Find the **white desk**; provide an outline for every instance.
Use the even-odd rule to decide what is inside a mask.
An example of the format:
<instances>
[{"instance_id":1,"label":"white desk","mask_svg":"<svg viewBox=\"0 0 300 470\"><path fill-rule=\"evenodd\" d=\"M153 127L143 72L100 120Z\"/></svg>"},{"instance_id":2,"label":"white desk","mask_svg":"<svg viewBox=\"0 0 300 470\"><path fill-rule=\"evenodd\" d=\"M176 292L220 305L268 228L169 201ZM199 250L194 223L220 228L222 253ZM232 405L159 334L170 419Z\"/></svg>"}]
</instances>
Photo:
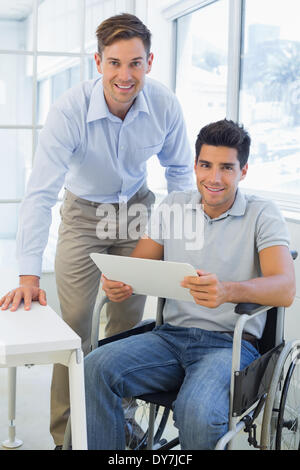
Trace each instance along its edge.
<instances>
[{"instance_id":1,"label":"white desk","mask_svg":"<svg viewBox=\"0 0 300 470\"><path fill-rule=\"evenodd\" d=\"M37 302L33 302L31 310L25 312L23 303L15 313L8 310L0 311L0 367L9 367L9 439L2 444L7 447L16 447L23 443L15 438L15 428L14 424L15 414L16 374L16 367L29 364L44 364L61 363L69 368L70 401L72 444L72 449L87 449L85 401L83 363L83 355L81 349L81 338L48 306L42 306Z\"/></svg>"}]
</instances>

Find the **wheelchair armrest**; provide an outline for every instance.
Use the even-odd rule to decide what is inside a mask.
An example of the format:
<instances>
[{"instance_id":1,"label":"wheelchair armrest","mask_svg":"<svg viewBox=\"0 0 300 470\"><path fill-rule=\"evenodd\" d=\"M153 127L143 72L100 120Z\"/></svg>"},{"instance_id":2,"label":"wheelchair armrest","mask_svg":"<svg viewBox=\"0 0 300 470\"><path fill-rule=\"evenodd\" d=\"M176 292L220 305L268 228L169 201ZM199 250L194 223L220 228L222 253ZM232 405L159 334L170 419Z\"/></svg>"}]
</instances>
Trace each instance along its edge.
<instances>
[{"instance_id":1,"label":"wheelchair armrest","mask_svg":"<svg viewBox=\"0 0 300 470\"><path fill-rule=\"evenodd\" d=\"M270 308L260 304L252 303L240 303L236 305L235 309L235 313L242 315L243 314L251 315L255 313L256 313L257 309L262 308Z\"/></svg>"}]
</instances>

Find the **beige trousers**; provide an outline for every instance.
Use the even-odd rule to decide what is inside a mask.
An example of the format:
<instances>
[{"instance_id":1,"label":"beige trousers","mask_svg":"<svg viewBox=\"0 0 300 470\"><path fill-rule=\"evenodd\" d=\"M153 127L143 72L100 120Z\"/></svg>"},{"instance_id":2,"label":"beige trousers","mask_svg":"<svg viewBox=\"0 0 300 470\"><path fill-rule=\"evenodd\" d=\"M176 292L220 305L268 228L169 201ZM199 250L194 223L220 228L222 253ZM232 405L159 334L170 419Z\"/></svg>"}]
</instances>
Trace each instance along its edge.
<instances>
[{"instance_id":1,"label":"beige trousers","mask_svg":"<svg viewBox=\"0 0 300 470\"><path fill-rule=\"evenodd\" d=\"M66 191L61 210L61 220L56 253L55 268L57 289L63 318L67 323L82 339L82 347L85 355L90 351L90 346L92 315L99 287L101 273L88 255L92 252L105 253L117 255L129 256L138 241L129 237L121 239L119 235L124 238L124 223L130 224L137 216L129 216L124 220L124 205L115 204L109 205L117 215L122 214L122 222L105 212L106 206L79 198L70 192ZM51 417L50 430L56 445L62 444L69 411L68 369L64 365L56 364L53 368L53 372L51 388ZM141 320L146 300L144 296L134 296L121 303L107 304L107 322L105 330L105 336L111 336L132 327ZM145 185L127 202L127 212L133 204L142 204L149 209L155 200L154 194ZM108 220L110 229L107 239L100 239L98 230L103 228ZM142 228L140 234L144 233Z\"/></svg>"}]
</instances>

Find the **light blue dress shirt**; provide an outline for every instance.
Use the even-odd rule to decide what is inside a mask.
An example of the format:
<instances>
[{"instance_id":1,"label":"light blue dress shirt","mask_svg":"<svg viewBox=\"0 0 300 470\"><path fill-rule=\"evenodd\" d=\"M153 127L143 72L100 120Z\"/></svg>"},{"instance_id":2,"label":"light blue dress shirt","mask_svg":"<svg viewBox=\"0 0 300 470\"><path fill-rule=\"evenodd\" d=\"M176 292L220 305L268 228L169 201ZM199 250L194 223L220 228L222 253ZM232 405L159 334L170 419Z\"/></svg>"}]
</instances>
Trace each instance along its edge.
<instances>
[{"instance_id":1,"label":"light blue dress shirt","mask_svg":"<svg viewBox=\"0 0 300 470\"><path fill-rule=\"evenodd\" d=\"M161 165L166 168L165 174L169 191L190 189L194 187L193 170L193 155L188 141L181 108L176 97L168 88L156 81L147 77L144 86L123 121L109 111L104 96L102 78L84 82L66 92L51 108L39 139L34 166L28 183L26 195L21 207L17 240L17 255L21 274L28 274L40 276L43 252L47 243L51 221L51 209L57 201L58 194L63 186L79 197L99 203L117 202L132 197L145 182L147 178L146 163L151 156L157 154Z\"/></svg>"}]
</instances>

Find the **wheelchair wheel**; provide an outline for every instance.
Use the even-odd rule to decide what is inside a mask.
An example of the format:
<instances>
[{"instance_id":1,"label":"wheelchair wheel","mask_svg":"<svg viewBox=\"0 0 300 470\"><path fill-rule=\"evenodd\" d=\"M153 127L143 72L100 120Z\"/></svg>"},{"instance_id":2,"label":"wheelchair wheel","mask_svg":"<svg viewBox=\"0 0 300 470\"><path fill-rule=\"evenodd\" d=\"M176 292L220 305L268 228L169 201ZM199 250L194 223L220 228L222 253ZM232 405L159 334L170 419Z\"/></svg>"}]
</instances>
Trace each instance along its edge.
<instances>
[{"instance_id":1,"label":"wheelchair wheel","mask_svg":"<svg viewBox=\"0 0 300 470\"><path fill-rule=\"evenodd\" d=\"M300 379L299 356L294 359L290 365L284 382L280 403L277 426L275 448L277 450L300 450L300 396L299 391Z\"/></svg>"},{"instance_id":2,"label":"wheelchair wheel","mask_svg":"<svg viewBox=\"0 0 300 470\"><path fill-rule=\"evenodd\" d=\"M262 449L266 450L289 449L293 450L298 449L299 443L299 427L298 422L300 418L300 406L299 387L299 361L300 341L293 341L285 345L277 361L269 388L264 410L261 433L261 440L260 444Z\"/></svg>"},{"instance_id":3,"label":"wheelchair wheel","mask_svg":"<svg viewBox=\"0 0 300 470\"><path fill-rule=\"evenodd\" d=\"M148 426L149 418L150 404L142 400L137 399L135 403L137 406L134 419L137 426L133 427L131 432L127 432L126 439L126 447L132 450L145 450L147 446L148 434ZM153 439L153 449L158 449L168 441L162 438L170 413L170 409L160 406L155 406L155 413L154 434Z\"/></svg>"}]
</instances>

